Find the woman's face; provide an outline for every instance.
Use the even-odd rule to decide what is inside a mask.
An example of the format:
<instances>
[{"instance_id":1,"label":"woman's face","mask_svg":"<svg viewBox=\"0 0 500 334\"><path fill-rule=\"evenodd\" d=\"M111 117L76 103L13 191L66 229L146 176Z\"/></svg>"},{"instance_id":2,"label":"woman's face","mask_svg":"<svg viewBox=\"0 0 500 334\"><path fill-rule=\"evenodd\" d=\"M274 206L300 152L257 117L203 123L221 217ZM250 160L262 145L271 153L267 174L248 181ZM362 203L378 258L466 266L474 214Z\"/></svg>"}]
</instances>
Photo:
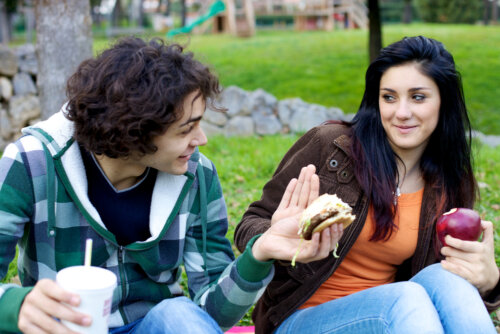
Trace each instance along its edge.
<instances>
[{"instance_id":1,"label":"woman's face","mask_svg":"<svg viewBox=\"0 0 500 334\"><path fill-rule=\"evenodd\" d=\"M422 74L419 70L419 65L415 63L409 63L392 67L385 71L380 80L379 105L381 121L390 144L395 153L402 157L409 154L422 154L438 122L441 99L438 86L431 78Z\"/></svg>"}]
</instances>

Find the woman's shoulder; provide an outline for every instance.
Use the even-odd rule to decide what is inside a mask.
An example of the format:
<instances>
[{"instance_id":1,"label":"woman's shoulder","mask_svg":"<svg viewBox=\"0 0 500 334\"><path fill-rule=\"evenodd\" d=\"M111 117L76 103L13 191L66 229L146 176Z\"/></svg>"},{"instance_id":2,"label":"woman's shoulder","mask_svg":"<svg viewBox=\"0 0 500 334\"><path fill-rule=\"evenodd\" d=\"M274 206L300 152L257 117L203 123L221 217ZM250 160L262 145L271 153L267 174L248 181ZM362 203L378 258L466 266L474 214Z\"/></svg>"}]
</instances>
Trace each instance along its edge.
<instances>
[{"instance_id":1,"label":"woman's shoulder","mask_svg":"<svg viewBox=\"0 0 500 334\"><path fill-rule=\"evenodd\" d=\"M345 122L337 121L328 121L310 130L314 132L314 135L321 143L341 142L344 144L350 143L352 135L352 128L350 124Z\"/></svg>"}]
</instances>

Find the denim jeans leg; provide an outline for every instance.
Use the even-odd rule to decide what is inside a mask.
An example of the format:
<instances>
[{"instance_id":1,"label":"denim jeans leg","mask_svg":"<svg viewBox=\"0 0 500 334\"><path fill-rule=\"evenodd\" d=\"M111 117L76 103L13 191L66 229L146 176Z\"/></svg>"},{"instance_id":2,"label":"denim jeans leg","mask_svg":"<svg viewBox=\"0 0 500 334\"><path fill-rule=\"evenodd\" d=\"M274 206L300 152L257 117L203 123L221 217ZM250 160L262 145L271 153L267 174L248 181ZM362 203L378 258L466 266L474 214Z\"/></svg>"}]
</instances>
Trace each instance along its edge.
<instances>
[{"instance_id":1,"label":"denim jeans leg","mask_svg":"<svg viewBox=\"0 0 500 334\"><path fill-rule=\"evenodd\" d=\"M352 334L377 334L381 333L388 334L443 334L444 332L437 313L424 288L413 282L400 282L396 283L383 285L358 292L345 297L330 301L317 306L297 311L281 324L275 332L276 334L293 333Z\"/></svg>"},{"instance_id":2,"label":"denim jeans leg","mask_svg":"<svg viewBox=\"0 0 500 334\"><path fill-rule=\"evenodd\" d=\"M205 334L222 334L222 331L214 319L207 313L194 303L188 297L176 297L178 298L167 299L163 301L150 310L146 315L129 333L138 334L176 334L180 333Z\"/></svg>"},{"instance_id":3,"label":"denim jeans leg","mask_svg":"<svg viewBox=\"0 0 500 334\"><path fill-rule=\"evenodd\" d=\"M465 279L442 268L441 264L438 263L425 268L410 280L417 283L425 288L437 310L446 333L451 334L471 333L492 334L497 333L477 289Z\"/></svg>"}]
</instances>

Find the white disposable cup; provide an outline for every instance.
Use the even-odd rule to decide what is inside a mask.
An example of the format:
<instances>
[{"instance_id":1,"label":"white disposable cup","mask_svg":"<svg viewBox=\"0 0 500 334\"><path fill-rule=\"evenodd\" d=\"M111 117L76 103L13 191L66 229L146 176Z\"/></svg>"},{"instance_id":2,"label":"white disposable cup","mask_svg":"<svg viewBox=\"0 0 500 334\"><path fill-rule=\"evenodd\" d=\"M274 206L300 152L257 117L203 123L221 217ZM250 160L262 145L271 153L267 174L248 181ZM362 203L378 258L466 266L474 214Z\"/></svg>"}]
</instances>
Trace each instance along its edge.
<instances>
[{"instance_id":1,"label":"white disposable cup","mask_svg":"<svg viewBox=\"0 0 500 334\"><path fill-rule=\"evenodd\" d=\"M117 279L115 274L107 269L90 266L71 266L63 269L57 273L56 280L59 286L66 290L80 295L81 301L79 307L71 307L76 311L90 315L92 318L92 325L87 327L80 326L70 322L62 320L62 323L70 329L83 334L108 334L108 319L111 309L113 292L117 283Z\"/></svg>"}]
</instances>

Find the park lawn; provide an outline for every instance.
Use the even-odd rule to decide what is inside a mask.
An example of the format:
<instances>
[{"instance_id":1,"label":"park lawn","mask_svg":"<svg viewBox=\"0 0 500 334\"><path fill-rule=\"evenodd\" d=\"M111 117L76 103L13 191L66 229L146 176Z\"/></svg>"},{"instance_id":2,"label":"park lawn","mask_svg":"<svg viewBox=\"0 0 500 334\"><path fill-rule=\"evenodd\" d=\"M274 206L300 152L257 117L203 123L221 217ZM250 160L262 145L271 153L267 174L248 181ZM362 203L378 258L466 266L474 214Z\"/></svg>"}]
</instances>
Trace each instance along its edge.
<instances>
[{"instance_id":1,"label":"park lawn","mask_svg":"<svg viewBox=\"0 0 500 334\"><path fill-rule=\"evenodd\" d=\"M299 97L308 102L339 107L346 113L355 113L359 105L364 89L364 75L368 62L368 32L364 30L340 30L332 32L296 32L289 30L282 31L258 31L256 36L247 39L237 38L226 35L181 36L173 40L188 46L189 50L194 51L198 59L211 65L220 78L223 86L236 85L247 90L262 88L280 98ZM424 35L442 41L455 58L457 65L463 76L465 96L471 115L474 128L488 134L500 134L500 100L496 95L498 83L500 79L500 26L445 25L441 24L416 24L406 25L383 25L383 44L387 45L400 39L405 36ZM99 51L109 45L110 41L95 39L95 50Z\"/></svg>"}]
</instances>

